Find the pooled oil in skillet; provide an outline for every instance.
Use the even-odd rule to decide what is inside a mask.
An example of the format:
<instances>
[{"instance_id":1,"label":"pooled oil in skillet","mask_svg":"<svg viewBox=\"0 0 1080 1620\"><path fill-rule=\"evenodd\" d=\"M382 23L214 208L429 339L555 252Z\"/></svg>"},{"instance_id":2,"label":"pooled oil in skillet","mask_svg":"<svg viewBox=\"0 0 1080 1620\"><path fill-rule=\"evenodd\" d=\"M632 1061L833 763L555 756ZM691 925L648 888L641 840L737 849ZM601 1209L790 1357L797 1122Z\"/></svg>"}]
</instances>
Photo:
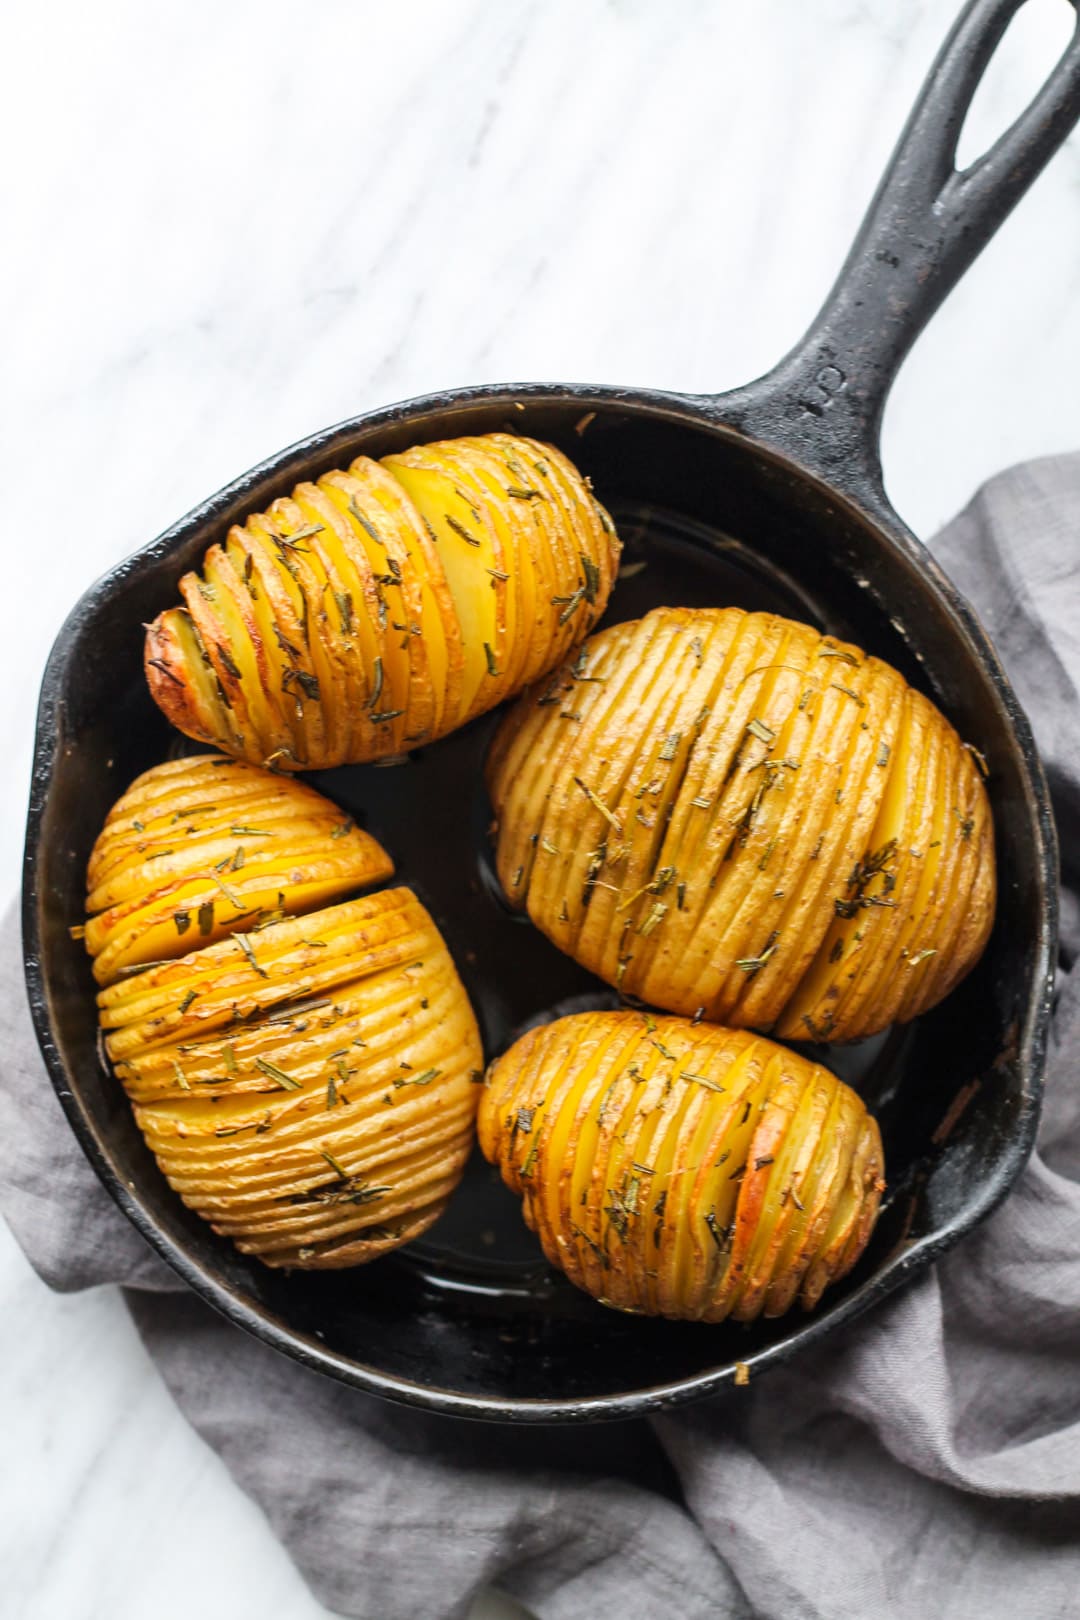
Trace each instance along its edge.
<instances>
[{"instance_id":1,"label":"pooled oil in skillet","mask_svg":"<svg viewBox=\"0 0 1080 1620\"><path fill-rule=\"evenodd\" d=\"M347 809L393 853L397 878L419 892L447 939L478 1016L489 1061L532 1023L587 1006L619 1005L617 995L563 954L502 898L494 871L489 830L493 815L483 787L483 760L500 715L495 713L396 765L349 767L313 776L315 784ZM625 547L620 577L603 624L635 618L662 604L739 607L785 614L842 637L851 633L816 597L744 544L655 508L613 503L612 512ZM411 1274L408 1285L430 1296L456 1294L465 1309L503 1308L531 1301L545 1312L571 1316L597 1308L549 1267L522 1218L518 1201L476 1150L461 1186L441 1220L420 1240L375 1265ZM888 1101L909 1037L899 1031L838 1050L804 1047L857 1087L873 1109ZM356 1274L325 1274L318 1288L355 1288Z\"/></svg>"}]
</instances>

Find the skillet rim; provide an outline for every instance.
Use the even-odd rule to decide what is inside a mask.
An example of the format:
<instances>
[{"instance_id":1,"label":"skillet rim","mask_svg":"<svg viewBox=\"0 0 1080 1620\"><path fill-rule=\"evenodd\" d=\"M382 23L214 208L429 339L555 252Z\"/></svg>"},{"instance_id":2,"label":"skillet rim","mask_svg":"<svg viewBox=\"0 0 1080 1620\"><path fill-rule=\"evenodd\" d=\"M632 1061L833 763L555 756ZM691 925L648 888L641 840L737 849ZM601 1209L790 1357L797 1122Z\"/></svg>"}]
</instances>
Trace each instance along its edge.
<instances>
[{"instance_id":1,"label":"skillet rim","mask_svg":"<svg viewBox=\"0 0 1080 1620\"><path fill-rule=\"evenodd\" d=\"M70 1126L103 1185L140 1234L189 1287L227 1319L298 1362L366 1392L448 1416L542 1424L623 1419L713 1396L733 1380L742 1358L662 1384L566 1400L473 1395L391 1375L327 1348L214 1276L181 1243L167 1236L113 1164L53 1034L40 926L42 829L61 740L58 726L65 673L79 632L131 573L162 559L217 520L228 507L273 479L283 485L340 443L414 420L501 404L610 409L739 440L844 507L919 574L945 610L951 630L966 646L988 681L1011 745L1019 755L1039 919L1030 960L1030 979L1013 1058L1022 1099L1014 1130L996 1160L992 1177L975 1185L963 1211L885 1259L860 1287L765 1348L747 1354L744 1361L755 1373L779 1364L864 1312L915 1277L997 1207L1015 1184L1034 1147L1040 1110L1057 946L1057 841L1046 780L1026 715L976 614L920 541L875 490L847 494L802 461L725 419L725 397L610 386L536 383L484 385L429 393L352 417L311 434L255 465L99 578L83 593L60 628L47 661L39 699L23 867L22 916L24 970L34 1028L47 1070Z\"/></svg>"}]
</instances>

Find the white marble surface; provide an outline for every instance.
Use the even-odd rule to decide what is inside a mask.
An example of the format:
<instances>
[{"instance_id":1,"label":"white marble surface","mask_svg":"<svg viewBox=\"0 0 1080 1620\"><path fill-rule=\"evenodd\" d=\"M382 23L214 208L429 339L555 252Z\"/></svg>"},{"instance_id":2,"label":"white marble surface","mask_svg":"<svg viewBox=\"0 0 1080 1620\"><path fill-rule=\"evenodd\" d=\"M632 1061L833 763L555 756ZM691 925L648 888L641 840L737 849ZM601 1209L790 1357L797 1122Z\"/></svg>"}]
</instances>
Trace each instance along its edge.
<instances>
[{"instance_id":1,"label":"white marble surface","mask_svg":"<svg viewBox=\"0 0 1080 1620\"><path fill-rule=\"evenodd\" d=\"M5 386L0 396L5 600L0 727L10 786L0 809L0 851L7 890L15 888L37 680L66 609L93 577L251 462L312 429L379 403L453 383L505 379L580 379L716 390L758 374L797 337L826 289L953 8L950 0L666 0L398 0L261 1L40 0L6 12L5 88L0 107L5 252L0 257ZM0 1610L5 1620L300 1619L320 1613L254 1509L174 1412L115 1295L49 1296L4 1232L0 1245ZM886 479L900 511L929 533L995 468L1029 455L1080 445L1080 147L1074 139L1006 226L919 346L897 385L885 426ZM975 112L969 155L1035 85L1069 30L1066 0L1031 0ZM180 1514L194 1545L228 1547L228 1558L188 1559L179 1582L170 1537Z\"/></svg>"}]
</instances>

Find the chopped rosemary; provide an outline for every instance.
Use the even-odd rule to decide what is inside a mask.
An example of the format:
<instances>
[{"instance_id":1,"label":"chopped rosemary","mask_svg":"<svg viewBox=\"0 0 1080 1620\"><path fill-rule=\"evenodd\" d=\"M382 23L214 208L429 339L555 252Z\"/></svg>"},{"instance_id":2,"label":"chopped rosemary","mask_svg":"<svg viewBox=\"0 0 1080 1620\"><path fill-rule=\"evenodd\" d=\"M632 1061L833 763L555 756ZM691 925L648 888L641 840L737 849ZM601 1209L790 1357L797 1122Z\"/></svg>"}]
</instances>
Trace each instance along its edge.
<instances>
[{"instance_id":1,"label":"chopped rosemary","mask_svg":"<svg viewBox=\"0 0 1080 1620\"><path fill-rule=\"evenodd\" d=\"M486 642L483 643L488 672L490 676L496 677L500 674L497 664L496 655L492 647Z\"/></svg>"},{"instance_id":2,"label":"chopped rosemary","mask_svg":"<svg viewBox=\"0 0 1080 1620\"><path fill-rule=\"evenodd\" d=\"M430 1068L418 1076L407 1078L395 1078L393 1083L395 1088L400 1088L407 1085L424 1086L440 1075L442 1071L438 1068Z\"/></svg>"},{"instance_id":3,"label":"chopped rosemary","mask_svg":"<svg viewBox=\"0 0 1080 1620\"><path fill-rule=\"evenodd\" d=\"M724 1086L706 1076L690 1071L682 1071L680 1078L692 1082L699 1084L714 1092L722 1093L726 1090ZM695 1021L700 1021L697 1014L695 1014ZM703 1015L703 1008L698 1011Z\"/></svg>"},{"instance_id":4,"label":"chopped rosemary","mask_svg":"<svg viewBox=\"0 0 1080 1620\"><path fill-rule=\"evenodd\" d=\"M272 832L268 830L239 824L231 824L229 831L234 836L273 836Z\"/></svg>"},{"instance_id":5,"label":"chopped rosemary","mask_svg":"<svg viewBox=\"0 0 1080 1620\"><path fill-rule=\"evenodd\" d=\"M876 762L879 767L885 767L888 763L891 751L889 744L882 742L880 747L880 751Z\"/></svg>"},{"instance_id":6,"label":"chopped rosemary","mask_svg":"<svg viewBox=\"0 0 1080 1620\"><path fill-rule=\"evenodd\" d=\"M776 733L758 718L753 718L747 725L746 730L767 745L772 745L775 741Z\"/></svg>"},{"instance_id":7,"label":"chopped rosemary","mask_svg":"<svg viewBox=\"0 0 1080 1620\"><path fill-rule=\"evenodd\" d=\"M842 683L830 683L831 688L840 691L851 698L861 708L866 707L866 700L858 693L843 684Z\"/></svg>"},{"instance_id":8,"label":"chopped rosemary","mask_svg":"<svg viewBox=\"0 0 1080 1620\"><path fill-rule=\"evenodd\" d=\"M156 658L151 658L146 661L149 665L158 669L160 673L177 685L182 687L184 683L162 659Z\"/></svg>"},{"instance_id":9,"label":"chopped rosemary","mask_svg":"<svg viewBox=\"0 0 1080 1620\"><path fill-rule=\"evenodd\" d=\"M178 1084L183 1091L190 1091L190 1085L178 1061L175 1057L172 1061Z\"/></svg>"},{"instance_id":10,"label":"chopped rosemary","mask_svg":"<svg viewBox=\"0 0 1080 1620\"><path fill-rule=\"evenodd\" d=\"M199 930L202 935L207 935L212 931L214 924L214 903L212 900L199 905L197 916Z\"/></svg>"},{"instance_id":11,"label":"chopped rosemary","mask_svg":"<svg viewBox=\"0 0 1080 1620\"><path fill-rule=\"evenodd\" d=\"M351 635L353 624L353 606L351 592L342 592L335 590L332 594L339 613L341 632L346 636Z\"/></svg>"},{"instance_id":12,"label":"chopped rosemary","mask_svg":"<svg viewBox=\"0 0 1080 1620\"><path fill-rule=\"evenodd\" d=\"M525 1134L531 1131L536 1110L532 1107L519 1107L512 1119L511 1130L512 1137L520 1131Z\"/></svg>"},{"instance_id":13,"label":"chopped rosemary","mask_svg":"<svg viewBox=\"0 0 1080 1620\"><path fill-rule=\"evenodd\" d=\"M511 498L530 501L545 498L542 492L531 488L514 486L508 486L505 491L506 495Z\"/></svg>"},{"instance_id":14,"label":"chopped rosemary","mask_svg":"<svg viewBox=\"0 0 1080 1620\"><path fill-rule=\"evenodd\" d=\"M616 816L611 812L600 797L579 776L574 776L573 780L593 806L602 814L619 838L623 838L623 826Z\"/></svg>"},{"instance_id":15,"label":"chopped rosemary","mask_svg":"<svg viewBox=\"0 0 1080 1620\"><path fill-rule=\"evenodd\" d=\"M856 916L859 910L873 906L894 906L896 902L888 897L890 889L895 888L896 874L888 869L897 849L897 840L893 838L880 847L877 851L867 854L862 861L857 862L847 883L848 890L855 891L849 899L837 898L834 903L836 915L846 920ZM883 893L878 895L868 895L865 891L871 880L880 874L883 879Z\"/></svg>"},{"instance_id":16,"label":"chopped rosemary","mask_svg":"<svg viewBox=\"0 0 1080 1620\"><path fill-rule=\"evenodd\" d=\"M664 902L656 901L653 906L645 921L641 925L638 931L641 937L646 937L661 923L669 908Z\"/></svg>"},{"instance_id":17,"label":"chopped rosemary","mask_svg":"<svg viewBox=\"0 0 1080 1620\"><path fill-rule=\"evenodd\" d=\"M348 817L344 821L337 824L331 831L330 838L336 840L346 835L354 829L355 823L352 817Z\"/></svg>"},{"instance_id":18,"label":"chopped rosemary","mask_svg":"<svg viewBox=\"0 0 1080 1620\"><path fill-rule=\"evenodd\" d=\"M373 541L378 544L385 546L385 543L374 524L367 517L358 504L355 496L351 494L348 505L350 513Z\"/></svg>"},{"instance_id":19,"label":"chopped rosemary","mask_svg":"<svg viewBox=\"0 0 1080 1620\"><path fill-rule=\"evenodd\" d=\"M178 935L182 935L187 931L190 926L191 920L189 910L180 909L173 913L173 919Z\"/></svg>"},{"instance_id":20,"label":"chopped rosemary","mask_svg":"<svg viewBox=\"0 0 1080 1620\"><path fill-rule=\"evenodd\" d=\"M763 968L775 952L776 948L775 937L774 939L759 956L741 959L737 959L735 965L749 975L753 975Z\"/></svg>"},{"instance_id":21,"label":"chopped rosemary","mask_svg":"<svg viewBox=\"0 0 1080 1620\"><path fill-rule=\"evenodd\" d=\"M292 1091L303 1090L302 1084L278 1066L261 1056L255 1056L254 1061L256 1066L262 1072L274 1080L283 1089Z\"/></svg>"},{"instance_id":22,"label":"chopped rosemary","mask_svg":"<svg viewBox=\"0 0 1080 1620\"><path fill-rule=\"evenodd\" d=\"M565 605L557 621L557 625L561 627L571 618L573 614L585 599L585 586L580 586L569 596L552 596L551 605Z\"/></svg>"},{"instance_id":23,"label":"chopped rosemary","mask_svg":"<svg viewBox=\"0 0 1080 1620\"><path fill-rule=\"evenodd\" d=\"M682 732L673 732L666 737L658 757L661 762L670 762L675 758L681 738Z\"/></svg>"},{"instance_id":24,"label":"chopped rosemary","mask_svg":"<svg viewBox=\"0 0 1080 1620\"><path fill-rule=\"evenodd\" d=\"M243 932L235 931L232 937L246 957L253 970L263 978L269 978L269 973L259 965L249 938Z\"/></svg>"},{"instance_id":25,"label":"chopped rosemary","mask_svg":"<svg viewBox=\"0 0 1080 1620\"><path fill-rule=\"evenodd\" d=\"M579 552L579 556L585 576L585 583L583 587L586 601L591 605L596 604L600 583L600 572L594 561L583 553Z\"/></svg>"},{"instance_id":26,"label":"chopped rosemary","mask_svg":"<svg viewBox=\"0 0 1080 1620\"><path fill-rule=\"evenodd\" d=\"M823 647L818 650L817 656L823 658L837 658L855 667L859 667L859 660L848 651L837 648Z\"/></svg>"},{"instance_id":27,"label":"chopped rosemary","mask_svg":"<svg viewBox=\"0 0 1080 1620\"><path fill-rule=\"evenodd\" d=\"M383 662L381 656L377 656L374 660L374 673L372 690L368 704L369 711L374 711L377 707L382 691L384 680Z\"/></svg>"},{"instance_id":28,"label":"chopped rosemary","mask_svg":"<svg viewBox=\"0 0 1080 1620\"><path fill-rule=\"evenodd\" d=\"M198 991L192 989L188 991L179 1004L178 1010L181 1015L185 1014L192 1003L196 999Z\"/></svg>"},{"instance_id":29,"label":"chopped rosemary","mask_svg":"<svg viewBox=\"0 0 1080 1620\"><path fill-rule=\"evenodd\" d=\"M458 519L451 514L447 513L444 518L449 527L457 533L469 544L477 548L481 548L481 541L473 536Z\"/></svg>"}]
</instances>

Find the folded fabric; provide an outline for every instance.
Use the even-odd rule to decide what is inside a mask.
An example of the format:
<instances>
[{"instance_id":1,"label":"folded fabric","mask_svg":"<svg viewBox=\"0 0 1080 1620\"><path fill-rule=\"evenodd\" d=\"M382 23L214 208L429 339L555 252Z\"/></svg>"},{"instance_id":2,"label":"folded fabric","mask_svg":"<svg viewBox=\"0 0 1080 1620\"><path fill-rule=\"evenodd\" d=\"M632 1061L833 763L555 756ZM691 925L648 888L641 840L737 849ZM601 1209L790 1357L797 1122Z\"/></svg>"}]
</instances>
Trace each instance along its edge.
<instances>
[{"instance_id":1,"label":"folded fabric","mask_svg":"<svg viewBox=\"0 0 1080 1620\"><path fill-rule=\"evenodd\" d=\"M452 1620L488 1582L515 1594L545 1620L755 1617L765 1620L987 1620L1076 1615L1080 1585L1080 995L1080 454L1017 466L989 483L932 548L989 629L1032 722L1051 782L1062 847L1063 935L1045 1109L1037 1154L1003 1208L921 1280L795 1363L717 1400L636 1424L539 1430L462 1423L390 1406L307 1371L233 1328L180 1286L110 1201L70 1133L43 1067L28 1017L14 913L0 931L0 1208L44 1281L63 1291L116 1282L179 1407L261 1507L318 1596L334 1612L374 1620Z\"/></svg>"}]
</instances>

